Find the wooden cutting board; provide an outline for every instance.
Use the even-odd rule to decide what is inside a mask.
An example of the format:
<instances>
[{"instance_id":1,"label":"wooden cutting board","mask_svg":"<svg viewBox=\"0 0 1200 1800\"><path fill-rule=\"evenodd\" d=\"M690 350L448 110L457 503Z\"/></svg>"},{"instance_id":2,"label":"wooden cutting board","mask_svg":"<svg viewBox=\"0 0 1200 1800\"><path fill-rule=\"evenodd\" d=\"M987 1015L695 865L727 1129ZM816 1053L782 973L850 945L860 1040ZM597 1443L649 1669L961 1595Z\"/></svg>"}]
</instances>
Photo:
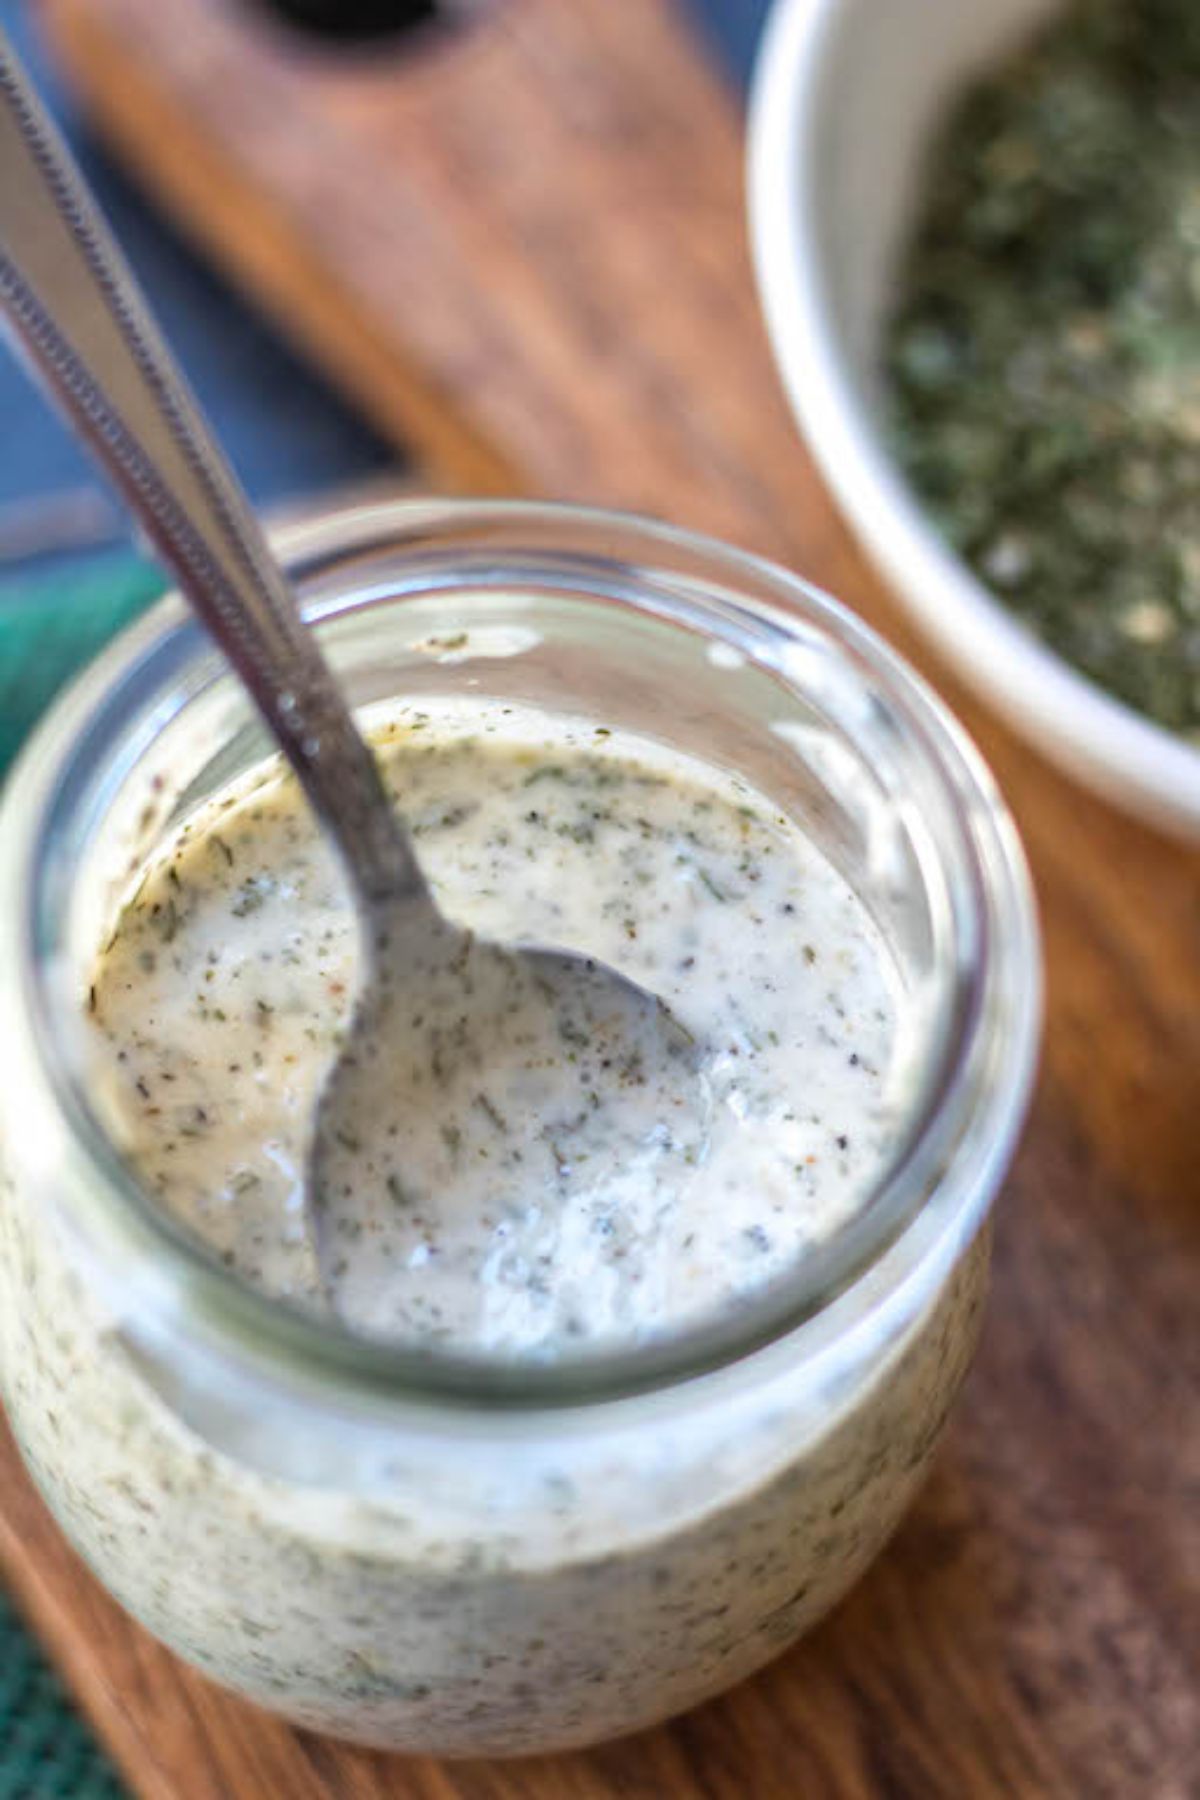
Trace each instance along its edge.
<instances>
[{"instance_id":1,"label":"wooden cutting board","mask_svg":"<svg viewBox=\"0 0 1200 1800\"><path fill-rule=\"evenodd\" d=\"M1200 1794L1200 1330L1200 859L1066 785L940 670L930 672L982 743L1017 813L1038 879L1051 977L1045 1060L1033 1116L1000 1212L993 1302L980 1360L934 1477L891 1549L830 1621L758 1679L669 1727L591 1753L537 1763L444 1765L364 1753L283 1728L189 1673L125 1619L78 1566L6 1450L0 1494L0 1566L141 1800L666 1800L1008 1800L1047 1796L1176 1800ZM665 0L506 0L460 36L403 57L379 48L352 62L305 50L220 0L46 0L46 20L59 54L113 145L193 233L443 486L567 495L652 510L777 557L838 592L928 667L927 658L844 534L784 412L761 329L743 243L741 148L736 110Z\"/></svg>"}]
</instances>

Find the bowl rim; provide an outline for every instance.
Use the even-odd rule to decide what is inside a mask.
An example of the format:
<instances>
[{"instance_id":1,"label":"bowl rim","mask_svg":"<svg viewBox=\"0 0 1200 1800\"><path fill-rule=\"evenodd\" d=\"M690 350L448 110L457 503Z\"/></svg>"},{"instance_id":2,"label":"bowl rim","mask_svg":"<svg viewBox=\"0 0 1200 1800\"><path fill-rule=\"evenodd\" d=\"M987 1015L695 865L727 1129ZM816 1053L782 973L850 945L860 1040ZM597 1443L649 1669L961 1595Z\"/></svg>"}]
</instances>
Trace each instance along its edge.
<instances>
[{"instance_id":1,"label":"bowl rim","mask_svg":"<svg viewBox=\"0 0 1200 1800\"><path fill-rule=\"evenodd\" d=\"M841 509L907 612L962 676L1051 760L1110 800L1182 836L1200 839L1200 751L1110 695L1029 634L941 538L899 474L849 370L835 329L818 249L819 95L840 0L776 0L760 46L752 87L747 144L747 183L751 252L772 350L798 426Z\"/></svg>"}]
</instances>

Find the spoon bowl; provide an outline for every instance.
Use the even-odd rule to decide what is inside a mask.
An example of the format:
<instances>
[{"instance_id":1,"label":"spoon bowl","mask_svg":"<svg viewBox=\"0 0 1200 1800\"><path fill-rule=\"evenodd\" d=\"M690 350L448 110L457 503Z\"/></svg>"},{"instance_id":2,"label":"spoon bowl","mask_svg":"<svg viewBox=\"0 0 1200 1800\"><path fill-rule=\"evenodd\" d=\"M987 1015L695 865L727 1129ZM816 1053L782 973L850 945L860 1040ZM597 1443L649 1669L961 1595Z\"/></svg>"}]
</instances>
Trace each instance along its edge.
<instances>
[{"instance_id":1,"label":"spoon bowl","mask_svg":"<svg viewBox=\"0 0 1200 1800\"><path fill-rule=\"evenodd\" d=\"M524 1249L532 1219L538 1244L558 1243L568 1221L599 1220L633 1170L667 1182L702 1159L709 1129L710 1097L699 1044L659 998L595 959L555 949L507 947L451 925L435 912L396 911L375 933L369 969L343 1045L324 1083L315 1117L307 1180L325 1299L355 1330L389 1338L437 1324L429 1265L452 1266L458 1222L473 1231L490 1219L498 1261L492 1275L534 1280Z\"/></svg>"}]
</instances>

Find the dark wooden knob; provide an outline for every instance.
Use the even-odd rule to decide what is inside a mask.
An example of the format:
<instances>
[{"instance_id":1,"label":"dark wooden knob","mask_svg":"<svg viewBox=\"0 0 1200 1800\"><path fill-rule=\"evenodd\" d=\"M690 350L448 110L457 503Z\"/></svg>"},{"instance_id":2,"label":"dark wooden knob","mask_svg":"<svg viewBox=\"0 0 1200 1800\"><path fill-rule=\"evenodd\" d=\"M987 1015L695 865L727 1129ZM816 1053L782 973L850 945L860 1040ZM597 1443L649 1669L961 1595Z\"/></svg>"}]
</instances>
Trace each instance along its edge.
<instances>
[{"instance_id":1,"label":"dark wooden knob","mask_svg":"<svg viewBox=\"0 0 1200 1800\"><path fill-rule=\"evenodd\" d=\"M322 38L351 42L384 37L399 37L447 20L459 9L438 0L252 0L258 10L266 10L285 23Z\"/></svg>"}]
</instances>

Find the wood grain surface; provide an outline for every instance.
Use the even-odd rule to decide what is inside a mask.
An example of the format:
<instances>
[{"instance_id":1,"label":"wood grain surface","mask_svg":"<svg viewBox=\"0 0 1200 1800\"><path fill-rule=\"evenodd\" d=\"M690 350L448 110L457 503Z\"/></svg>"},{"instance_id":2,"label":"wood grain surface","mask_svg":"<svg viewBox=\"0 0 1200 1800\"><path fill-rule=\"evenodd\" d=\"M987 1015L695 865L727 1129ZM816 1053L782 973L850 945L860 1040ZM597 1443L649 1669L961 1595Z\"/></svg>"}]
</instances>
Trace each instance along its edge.
<instances>
[{"instance_id":1,"label":"wood grain surface","mask_svg":"<svg viewBox=\"0 0 1200 1800\"><path fill-rule=\"evenodd\" d=\"M398 440L419 448L438 486L522 490L630 505L715 532L780 559L841 594L924 666L978 738L1018 815L1038 884L1050 973L1043 1071L1028 1131L999 1210L993 1299L979 1362L932 1480L890 1549L831 1620L759 1678L666 1728L587 1754L541 1762L450 1765L372 1755L293 1732L218 1692L158 1648L102 1595L58 1537L6 1449L0 1488L0 1566L142 1800L660 1800L1042 1800L1189 1800L1200 1788L1200 858L1073 789L995 722L923 652L845 535L785 413L762 333L744 247L737 112L664 0L510 0L460 39L410 58L322 62L217 0L45 0L54 44L109 138L195 234Z\"/></svg>"}]
</instances>

